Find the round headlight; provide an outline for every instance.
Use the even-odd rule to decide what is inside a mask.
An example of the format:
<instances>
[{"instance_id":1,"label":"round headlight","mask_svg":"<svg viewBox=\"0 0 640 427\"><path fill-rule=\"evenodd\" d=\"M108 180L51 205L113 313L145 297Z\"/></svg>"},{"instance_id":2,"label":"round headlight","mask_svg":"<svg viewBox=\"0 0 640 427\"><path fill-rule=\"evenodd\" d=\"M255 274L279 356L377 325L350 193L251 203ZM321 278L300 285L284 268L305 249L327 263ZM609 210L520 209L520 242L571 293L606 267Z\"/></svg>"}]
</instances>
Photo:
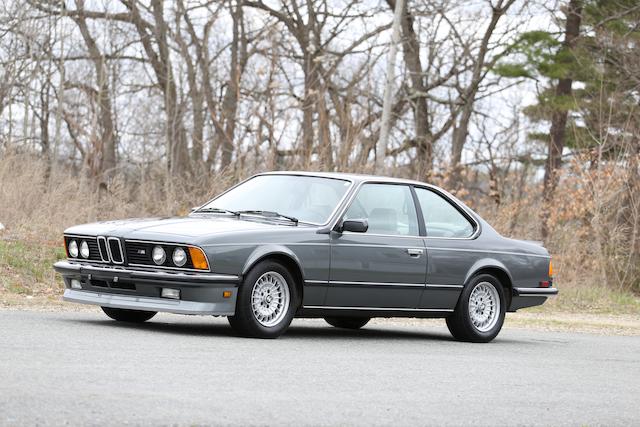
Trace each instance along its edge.
<instances>
[{"instance_id":1,"label":"round headlight","mask_svg":"<svg viewBox=\"0 0 640 427\"><path fill-rule=\"evenodd\" d=\"M77 243L75 240L71 240L68 245L68 251L70 256L74 258L78 257L79 252Z\"/></svg>"},{"instance_id":2,"label":"round headlight","mask_svg":"<svg viewBox=\"0 0 640 427\"><path fill-rule=\"evenodd\" d=\"M84 258L88 258L90 254L88 243L86 241L82 241L80 245L80 255Z\"/></svg>"},{"instance_id":3,"label":"round headlight","mask_svg":"<svg viewBox=\"0 0 640 427\"><path fill-rule=\"evenodd\" d=\"M179 247L174 250L172 258L174 263L177 267L181 267L185 264L187 260L187 256L185 250Z\"/></svg>"},{"instance_id":4,"label":"round headlight","mask_svg":"<svg viewBox=\"0 0 640 427\"><path fill-rule=\"evenodd\" d=\"M152 258L155 264L160 265L161 265L165 262L166 258L166 254L165 250L161 247L159 246L155 246L152 251Z\"/></svg>"}]
</instances>

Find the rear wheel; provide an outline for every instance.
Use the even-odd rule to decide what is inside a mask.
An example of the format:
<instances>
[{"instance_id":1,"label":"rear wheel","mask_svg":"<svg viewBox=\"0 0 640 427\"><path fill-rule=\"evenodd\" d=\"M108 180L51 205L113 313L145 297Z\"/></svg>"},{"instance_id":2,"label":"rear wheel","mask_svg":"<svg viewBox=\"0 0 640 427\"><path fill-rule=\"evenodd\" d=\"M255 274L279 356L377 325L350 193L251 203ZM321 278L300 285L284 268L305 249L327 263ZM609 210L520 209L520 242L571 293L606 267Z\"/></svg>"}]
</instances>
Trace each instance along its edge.
<instances>
[{"instance_id":1,"label":"rear wheel","mask_svg":"<svg viewBox=\"0 0 640 427\"><path fill-rule=\"evenodd\" d=\"M249 337L266 338L275 338L283 334L291 323L298 305L298 299L293 277L286 267L275 261L266 260L258 264L247 274L243 283L239 290L235 315L228 318L229 323L238 334Z\"/></svg>"},{"instance_id":2,"label":"rear wheel","mask_svg":"<svg viewBox=\"0 0 640 427\"><path fill-rule=\"evenodd\" d=\"M104 313L109 317L117 321L127 322L134 323L141 323L146 321L150 319L155 316L158 312L121 309L117 308L101 307Z\"/></svg>"},{"instance_id":3,"label":"rear wheel","mask_svg":"<svg viewBox=\"0 0 640 427\"><path fill-rule=\"evenodd\" d=\"M330 325L338 328L351 329L353 330L362 328L364 326L371 320L367 317L325 317L325 321Z\"/></svg>"},{"instance_id":4,"label":"rear wheel","mask_svg":"<svg viewBox=\"0 0 640 427\"><path fill-rule=\"evenodd\" d=\"M506 308L504 292L502 285L494 276L487 274L475 276L464 289L461 295L454 314L446 319L447 326L454 338L461 341L478 342L488 342L494 339L500 331L504 322Z\"/></svg>"}]
</instances>

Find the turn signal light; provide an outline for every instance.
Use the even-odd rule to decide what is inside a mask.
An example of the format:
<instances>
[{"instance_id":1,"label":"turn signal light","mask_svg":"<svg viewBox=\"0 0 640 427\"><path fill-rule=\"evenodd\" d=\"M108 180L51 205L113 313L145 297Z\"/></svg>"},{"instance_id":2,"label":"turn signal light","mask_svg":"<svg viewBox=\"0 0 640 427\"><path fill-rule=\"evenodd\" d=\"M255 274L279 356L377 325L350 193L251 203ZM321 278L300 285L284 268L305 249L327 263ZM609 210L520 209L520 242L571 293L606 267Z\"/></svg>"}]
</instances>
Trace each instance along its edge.
<instances>
[{"instance_id":1,"label":"turn signal light","mask_svg":"<svg viewBox=\"0 0 640 427\"><path fill-rule=\"evenodd\" d=\"M204 270L208 270L209 266L205 255L203 251L199 248L193 247L188 248L193 267L196 269Z\"/></svg>"},{"instance_id":2,"label":"turn signal light","mask_svg":"<svg viewBox=\"0 0 640 427\"><path fill-rule=\"evenodd\" d=\"M549 262L549 268L548 275L551 279L553 276L553 267L551 259Z\"/></svg>"}]
</instances>

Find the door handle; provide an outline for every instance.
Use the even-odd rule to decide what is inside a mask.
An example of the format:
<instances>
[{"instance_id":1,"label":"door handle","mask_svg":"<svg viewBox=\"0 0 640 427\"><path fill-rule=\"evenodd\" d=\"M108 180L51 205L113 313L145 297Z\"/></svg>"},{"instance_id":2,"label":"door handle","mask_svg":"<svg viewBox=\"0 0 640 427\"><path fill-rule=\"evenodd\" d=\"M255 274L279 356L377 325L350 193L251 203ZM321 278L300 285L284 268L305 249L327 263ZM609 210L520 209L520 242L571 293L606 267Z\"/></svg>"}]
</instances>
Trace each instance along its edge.
<instances>
[{"instance_id":1,"label":"door handle","mask_svg":"<svg viewBox=\"0 0 640 427\"><path fill-rule=\"evenodd\" d=\"M410 256L414 258L418 258L423 254L423 250L421 249L410 248L406 250L409 255Z\"/></svg>"}]
</instances>

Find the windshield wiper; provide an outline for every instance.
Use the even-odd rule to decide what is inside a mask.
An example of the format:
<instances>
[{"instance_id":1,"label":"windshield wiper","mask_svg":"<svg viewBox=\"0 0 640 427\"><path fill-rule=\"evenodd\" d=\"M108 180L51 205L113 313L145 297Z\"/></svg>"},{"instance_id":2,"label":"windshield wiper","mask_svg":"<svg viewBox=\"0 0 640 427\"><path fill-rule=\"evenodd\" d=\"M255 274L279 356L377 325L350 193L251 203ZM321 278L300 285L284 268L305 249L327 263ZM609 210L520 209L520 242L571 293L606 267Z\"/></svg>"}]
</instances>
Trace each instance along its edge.
<instances>
[{"instance_id":1,"label":"windshield wiper","mask_svg":"<svg viewBox=\"0 0 640 427\"><path fill-rule=\"evenodd\" d=\"M199 212L206 213L226 213L231 214L237 217L241 214L240 213L232 210L225 209L214 207L208 207L206 208L198 209L198 210L194 212L199 213Z\"/></svg>"},{"instance_id":2,"label":"windshield wiper","mask_svg":"<svg viewBox=\"0 0 640 427\"><path fill-rule=\"evenodd\" d=\"M270 217L283 218L297 224L300 221L296 218L291 216L284 215L274 211L256 210L241 210L236 212L239 214L260 215L261 216Z\"/></svg>"}]
</instances>

